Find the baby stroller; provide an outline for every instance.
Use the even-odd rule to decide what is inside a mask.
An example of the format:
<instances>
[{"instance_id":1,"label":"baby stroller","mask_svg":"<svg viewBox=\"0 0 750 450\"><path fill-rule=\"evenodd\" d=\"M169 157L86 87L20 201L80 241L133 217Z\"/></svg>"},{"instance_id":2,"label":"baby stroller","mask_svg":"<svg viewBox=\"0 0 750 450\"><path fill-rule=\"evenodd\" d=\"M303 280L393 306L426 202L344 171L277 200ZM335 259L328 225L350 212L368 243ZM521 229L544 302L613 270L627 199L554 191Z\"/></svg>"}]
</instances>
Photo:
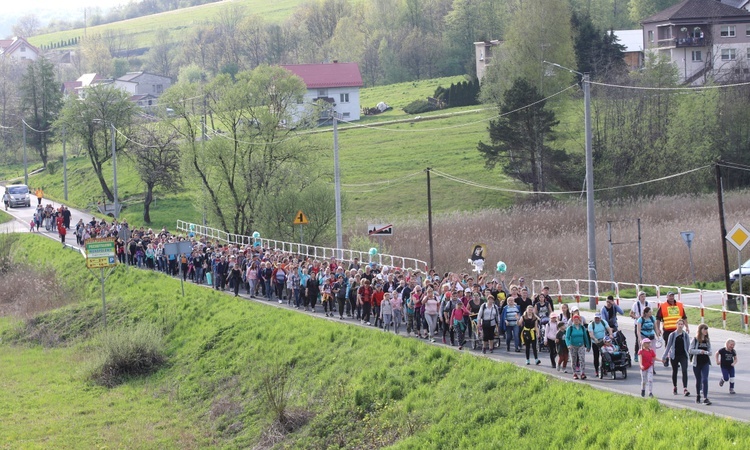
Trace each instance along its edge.
<instances>
[{"instance_id":1,"label":"baby stroller","mask_svg":"<svg viewBox=\"0 0 750 450\"><path fill-rule=\"evenodd\" d=\"M616 379L616 372L620 371L623 379L627 379L627 368L632 365L626 339L624 335L621 331L617 331L614 335L613 344L614 350L613 354L602 352L598 378L603 379L605 375L610 374L612 379Z\"/></svg>"}]
</instances>

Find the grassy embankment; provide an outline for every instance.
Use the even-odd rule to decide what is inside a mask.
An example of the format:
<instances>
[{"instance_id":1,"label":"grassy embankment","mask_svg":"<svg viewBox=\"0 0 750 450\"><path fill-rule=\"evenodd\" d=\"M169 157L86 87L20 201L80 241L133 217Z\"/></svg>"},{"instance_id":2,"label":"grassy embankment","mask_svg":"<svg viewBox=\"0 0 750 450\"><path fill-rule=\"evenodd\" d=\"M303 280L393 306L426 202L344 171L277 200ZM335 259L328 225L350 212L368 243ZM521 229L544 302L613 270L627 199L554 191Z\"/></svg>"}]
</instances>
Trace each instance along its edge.
<instances>
[{"instance_id":1,"label":"grassy embankment","mask_svg":"<svg viewBox=\"0 0 750 450\"><path fill-rule=\"evenodd\" d=\"M14 219L11 215L8 214L3 211L0 211L0 223L5 223L10 221Z\"/></svg>"},{"instance_id":2,"label":"grassy embankment","mask_svg":"<svg viewBox=\"0 0 750 450\"><path fill-rule=\"evenodd\" d=\"M535 372L368 329L327 321L233 298L187 284L185 299L179 295L179 282L154 273L118 269L106 283L110 327L148 321L165 330L169 364L150 378L132 380L110 390L85 382L83 369L95 350L90 337L99 331L101 306L97 284L84 269L79 255L58 249L53 241L23 234L14 252L17 257L56 267L61 282L85 286L85 297L75 304L37 317L31 329L60 344L45 349L33 343L10 344L26 334L18 321L5 318L0 323L3 340L0 356L0 378L4 393L4 405L0 410L0 440L4 445L40 448L120 446L135 448L249 447L257 442L272 420L259 397L260 379L265 368L281 364L291 369L290 411L307 414L309 421L283 441L291 448L332 448L375 447L392 444L400 448L505 448L512 444L516 448L640 448L668 446L694 448L738 446L750 439L749 425L685 410L670 410L657 402L598 391L581 384L560 381ZM542 408L548 432L538 433ZM605 421L602 414L620 419Z\"/></svg>"},{"instance_id":3,"label":"grassy embankment","mask_svg":"<svg viewBox=\"0 0 750 450\"><path fill-rule=\"evenodd\" d=\"M92 36L106 32L110 32L132 38L134 47L149 47L154 44L159 30L168 30L171 34L173 39L179 40L193 29L219 17L223 11L227 11L231 8L241 7L248 14L254 14L263 17L266 22L280 22L287 18L297 6L301 4L302 0L279 0L272 2L256 0L235 0L207 4L188 8L184 8L152 15L106 24L88 27L86 35ZM48 45L84 36L84 29L74 29L40 35L29 38L30 43L37 46Z\"/></svg>"}]
</instances>

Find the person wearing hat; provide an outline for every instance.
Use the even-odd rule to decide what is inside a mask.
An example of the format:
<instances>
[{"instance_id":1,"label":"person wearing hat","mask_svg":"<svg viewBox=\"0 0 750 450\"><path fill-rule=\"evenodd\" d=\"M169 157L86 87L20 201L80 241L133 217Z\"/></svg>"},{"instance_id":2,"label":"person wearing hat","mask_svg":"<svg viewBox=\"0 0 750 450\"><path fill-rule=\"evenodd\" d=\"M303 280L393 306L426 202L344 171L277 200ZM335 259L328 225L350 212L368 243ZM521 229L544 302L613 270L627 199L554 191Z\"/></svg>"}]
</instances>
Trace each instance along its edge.
<instances>
[{"instance_id":1,"label":"person wearing hat","mask_svg":"<svg viewBox=\"0 0 750 450\"><path fill-rule=\"evenodd\" d=\"M685 322L685 330L689 335L689 327L687 321L687 316L683 304L675 299L674 292L670 291L667 294L667 301L658 306L656 317L657 325L661 330L665 342L669 337L669 335L677 329L677 321L682 318ZM665 366L669 365L669 359L665 359Z\"/></svg>"},{"instance_id":2,"label":"person wearing hat","mask_svg":"<svg viewBox=\"0 0 750 450\"><path fill-rule=\"evenodd\" d=\"M641 396L645 397L647 390L649 397L653 397L653 373L654 363L656 359L656 355L650 345L651 341L648 337L641 340L641 349L638 353L640 358L641 386Z\"/></svg>"},{"instance_id":3,"label":"person wearing hat","mask_svg":"<svg viewBox=\"0 0 750 450\"><path fill-rule=\"evenodd\" d=\"M614 378L614 372L612 369L612 357L615 350L613 344L613 339L606 335L600 348L601 358L601 365L599 368L599 377L602 378L604 374L604 367L607 366L612 373Z\"/></svg>"},{"instance_id":4,"label":"person wearing hat","mask_svg":"<svg viewBox=\"0 0 750 450\"><path fill-rule=\"evenodd\" d=\"M634 302L629 315L634 321L635 338L634 353L634 361L638 363L638 351L640 347L640 335L637 327L638 321L641 317L645 308L649 306L648 302L646 299L646 294L644 291L640 291L637 298Z\"/></svg>"},{"instance_id":5,"label":"person wearing hat","mask_svg":"<svg viewBox=\"0 0 750 450\"><path fill-rule=\"evenodd\" d=\"M595 375L599 376L600 350L601 346L603 345L604 339L607 335L611 340L612 336L612 331L607 322L603 321L601 313L596 313L593 320L588 326L588 331L592 344L591 346L593 351L593 359L595 370Z\"/></svg>"},{"instance_id":6,"label":"person wearing hat","mask_svg":"<svg viewBox=\"0 0 750 450\"><path fill-rule=\"evenodd\" d=\"M585 327L581 322L581 316L575 313L572 318L572 322L567 328L565 334L565 342L568 348L574 373L572 378L585 380L587 378L585 372L585 356L586 352L591 350L591 342L590 337Z\"/></svg>"}]
</instances>

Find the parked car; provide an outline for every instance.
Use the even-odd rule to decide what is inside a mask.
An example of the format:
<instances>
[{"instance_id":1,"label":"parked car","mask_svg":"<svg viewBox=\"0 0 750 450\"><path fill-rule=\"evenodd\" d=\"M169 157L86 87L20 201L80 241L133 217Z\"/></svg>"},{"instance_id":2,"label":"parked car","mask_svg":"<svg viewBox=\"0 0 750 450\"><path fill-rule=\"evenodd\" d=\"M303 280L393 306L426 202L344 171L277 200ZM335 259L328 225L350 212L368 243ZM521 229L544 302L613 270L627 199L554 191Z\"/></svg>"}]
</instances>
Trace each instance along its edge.
<instances>
[{"instance_id":1,"label":"parked car","mask_svg":"<svg viewBox=\"0 0 750 450\"><path fill-rule=\"evenodd\" d=\"M30 199L30 195L28 186L24 185L10 185L6 187L10 197L10 207L22 206L29 207L31 204Z\"/></svg>"},{"instance_id":2,"label":"parked car","mask_svg":"<svg viewBox=\"0 0 750 450\"><path fill-rule=\"evenodd\" d=\"M750 276L750 259L743 263L741 267L742 273L743 278L749 276ZM740 272L740 268L738 268L738 269L731 272L730 273L729 277L732 282L738 280Z\"/></svg>"}]
</instances>

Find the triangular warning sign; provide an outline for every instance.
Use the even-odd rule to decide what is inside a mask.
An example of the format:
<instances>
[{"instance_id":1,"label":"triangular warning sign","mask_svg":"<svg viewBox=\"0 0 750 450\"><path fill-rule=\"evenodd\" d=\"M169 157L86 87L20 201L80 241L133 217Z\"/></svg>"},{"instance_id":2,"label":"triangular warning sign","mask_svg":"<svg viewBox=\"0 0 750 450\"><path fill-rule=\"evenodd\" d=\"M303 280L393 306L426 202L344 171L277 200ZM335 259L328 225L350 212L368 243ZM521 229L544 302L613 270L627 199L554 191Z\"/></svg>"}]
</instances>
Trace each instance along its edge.
<instances>
[{"instance_id":1,"label":"triangular warning sign","mask_svg":"<svg viewBox=\"0 0 750 450\"><path fill-rule=\"evenodd\" d=\"M299 210L296 214L293 223L295 225L299 225L308 224L309 222L307 216L301 211L303 210Z\"/></svg>"}]
</instances>

